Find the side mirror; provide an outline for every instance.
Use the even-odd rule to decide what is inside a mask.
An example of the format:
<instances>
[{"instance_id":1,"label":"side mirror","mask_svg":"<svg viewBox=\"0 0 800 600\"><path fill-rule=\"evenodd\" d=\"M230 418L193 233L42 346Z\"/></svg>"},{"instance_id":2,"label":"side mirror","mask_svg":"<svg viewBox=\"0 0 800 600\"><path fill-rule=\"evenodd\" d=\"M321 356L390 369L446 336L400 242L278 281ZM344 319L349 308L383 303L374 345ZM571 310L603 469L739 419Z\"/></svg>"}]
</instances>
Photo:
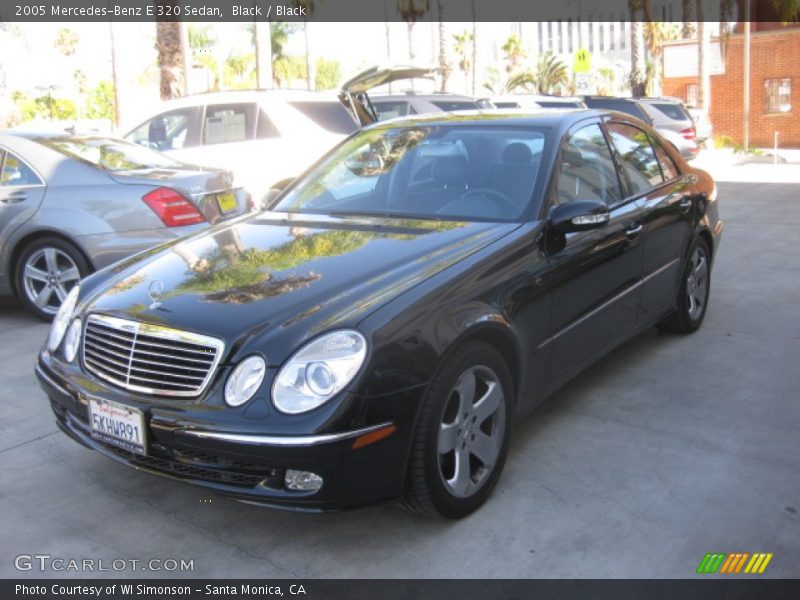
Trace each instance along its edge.
<instances>
[{"instance_id":1,"label":"side mirror","mask_svg":"<svg viewBox=\"0 0 800 600\"><path fill-rule=\"evenodd\" d=\"M549 220L552 227L557 231L565 233L595 229L606 225L610 220L610 214L605 203L594 200L581 200L566 203L556 207L551 211Z\"/></svg>"}]
</instances>

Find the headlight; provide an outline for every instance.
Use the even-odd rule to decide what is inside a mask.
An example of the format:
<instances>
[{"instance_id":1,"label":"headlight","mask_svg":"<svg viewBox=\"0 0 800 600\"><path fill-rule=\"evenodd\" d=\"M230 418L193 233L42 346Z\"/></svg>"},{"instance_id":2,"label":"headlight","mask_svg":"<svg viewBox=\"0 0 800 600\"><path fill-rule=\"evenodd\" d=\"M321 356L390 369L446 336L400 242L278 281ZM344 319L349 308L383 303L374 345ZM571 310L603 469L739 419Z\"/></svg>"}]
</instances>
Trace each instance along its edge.
<instances>
[{"instance_id":1,"label":"headlight","mask_svg":"<svg viewBox=\"0 0 800 600\"><path fill-rule=\"evenodd\" d=\"M77 302L79 291L79 286L75 285L71 290L64 301L61 305L52 323L49 335L48 346L49 350L53 352L58 348L63 338Z\"/></svg>"},{"instance_id":2,"label":"headlight","mask_svg":"<svg viewBox=\"0 0 800 600\"><path fill-rule=\"evenodd\" d=\"M66 361L70 363L73 362L77 354L80 341L82 323L80 318L76 318L72 322L66 334L64 342L64 357Z\"/></svg>"},{"instance_id":3,"label":"headlight","mask_svg":"<svg viewBox=\"0 0 800 600\"><path fill-rule=\"evenodd\" d=\"M294 414L306 412L320 406L339 392L354 378L365 360L367 347L366 341L363 335L353 330L341 330L324 335L309 343L293 355L280 370L273 385L272 397L275 407L283 413Z\"/></svg>"},{"instance_id":4,"label":"headlight","mask_svg":"<svg viewBox=\"0 0 800 600\"><path fill-rule=\"evenodd\" d=\"M229 406L234 407L240 406L249 400L256 392L263 381L266 371L266 364L263 358L256 356L250 356L239 363L228 378L225 388L225 401Z\"/></svg>"}]
</instances>

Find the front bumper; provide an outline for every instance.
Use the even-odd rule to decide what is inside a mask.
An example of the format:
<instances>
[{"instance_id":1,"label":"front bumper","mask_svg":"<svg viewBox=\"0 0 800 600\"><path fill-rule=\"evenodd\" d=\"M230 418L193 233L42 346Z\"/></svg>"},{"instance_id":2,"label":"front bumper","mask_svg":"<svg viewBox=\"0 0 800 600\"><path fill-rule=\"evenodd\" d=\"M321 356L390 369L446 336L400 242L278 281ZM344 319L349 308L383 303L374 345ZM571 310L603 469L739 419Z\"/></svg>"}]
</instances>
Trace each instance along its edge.
<instances>
[{"instance_id":1,"label":"front bumper","mask_svg":"<svg viewBox=\"0 0 800 600\"><path fill-rule=\"evenodd\" d=\"M198 485L241 500L279 507L315 511L344 509L399 499L402 495L411 435L420 389L410 390L376 400L382 407L395 406L393 417L385 413L377 422L308 435L257 434L252 431L237 431L229 424L221 428L209 427L209 420L201 421L186 415L191 411L157 409L128 400L125 403L144 411L147 428L147 456L139 455L93 438L88 419L88 395L119 401L119 390L97 391L101 381L85 376L68 378L58 375L57 368L44 353L37 362L35 371L41 386L48 396L59 427L74 440L116 461L140 470ZM324 483L316 492L292 491L283 486L286 469L310 471L322 476ZM383 431L388 426L392 434L366 446L354 448L354 443L367 434Z\"/></svg>"}]
</instances>

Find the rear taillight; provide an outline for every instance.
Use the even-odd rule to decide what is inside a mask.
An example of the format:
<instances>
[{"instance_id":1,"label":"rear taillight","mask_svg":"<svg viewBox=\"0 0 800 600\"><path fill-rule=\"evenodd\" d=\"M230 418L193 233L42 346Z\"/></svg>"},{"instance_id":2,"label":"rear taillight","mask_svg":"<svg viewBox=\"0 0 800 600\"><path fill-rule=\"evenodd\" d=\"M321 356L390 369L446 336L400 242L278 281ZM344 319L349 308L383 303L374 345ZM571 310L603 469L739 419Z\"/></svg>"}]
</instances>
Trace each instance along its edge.
<instances>
[{"instance_id":1,"label":"rear taillight","mask_svg":"<svg viewBox=\"0 0 800 600\"><path fill-rule=\"evenodd\" d=\"M162 187L147 193L142 199L159 217L167 227L172 227L200 223L206 220L196 206L175 190Z\"/></svg>"},{"instance_id":2,"label":"rear taillight","mask_svg":"<svg viewBox=\"0 0 800 600\"><path fill-rule=\"evenodd\" d=\"M686 139L691 140L695 139L696 133L695 127L691 127L680 131L680 134Z\"/></svg>"}]
</instances>

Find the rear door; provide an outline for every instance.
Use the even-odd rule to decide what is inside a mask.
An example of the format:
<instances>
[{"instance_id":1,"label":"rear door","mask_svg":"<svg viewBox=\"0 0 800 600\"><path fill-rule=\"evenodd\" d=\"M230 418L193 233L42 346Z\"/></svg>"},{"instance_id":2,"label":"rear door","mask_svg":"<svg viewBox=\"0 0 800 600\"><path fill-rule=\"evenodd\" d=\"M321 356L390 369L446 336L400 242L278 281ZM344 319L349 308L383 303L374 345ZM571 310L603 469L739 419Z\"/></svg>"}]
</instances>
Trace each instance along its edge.
<instances>
[{"instance_id":1,"label":"rear door","mask_svg":"<svg viewBox=\"0 0 800 600\"><path fill-rule=\"evenodd\" d=\"M20 224L24 223L35 213L45 194L45 182L30 165L16 154L0 146L0 242Z\"/></svg>"},{"instance_id":2,"label":"rear door","mask_svg":"<svg viewBox=\"0 0 800 600\"><path fill-rule=\"evenodd\" d=\"M626 197L607 139L599 123L573 128L561 150L557 175L557 204L581 200L600 200L608 205L611 219L606 225L593 230L567 234L547 245L553 280L552 333L546 343L553 343L551 380L560 380L571 375L635 328L640 299L642 266L640 207L634 198Z\"/></svg>"},{"instance_id":3,"label":"rear door","mask_svg":"<svg viewBox=\"0 0 800 600\"><path fill-rule=\"evenodd\" d=\"M642 208L642 222L644 229L643 282L640 313L640 321L652 321L669 309L676 296L682 257L691 235L694 215L692 189L693 175L681 173L676 162L672 159L658 139L631 123L611 122L606 125L613 145L618 153L626 183L632 195L638 198Z\"/></svg>"}]
</instances>

